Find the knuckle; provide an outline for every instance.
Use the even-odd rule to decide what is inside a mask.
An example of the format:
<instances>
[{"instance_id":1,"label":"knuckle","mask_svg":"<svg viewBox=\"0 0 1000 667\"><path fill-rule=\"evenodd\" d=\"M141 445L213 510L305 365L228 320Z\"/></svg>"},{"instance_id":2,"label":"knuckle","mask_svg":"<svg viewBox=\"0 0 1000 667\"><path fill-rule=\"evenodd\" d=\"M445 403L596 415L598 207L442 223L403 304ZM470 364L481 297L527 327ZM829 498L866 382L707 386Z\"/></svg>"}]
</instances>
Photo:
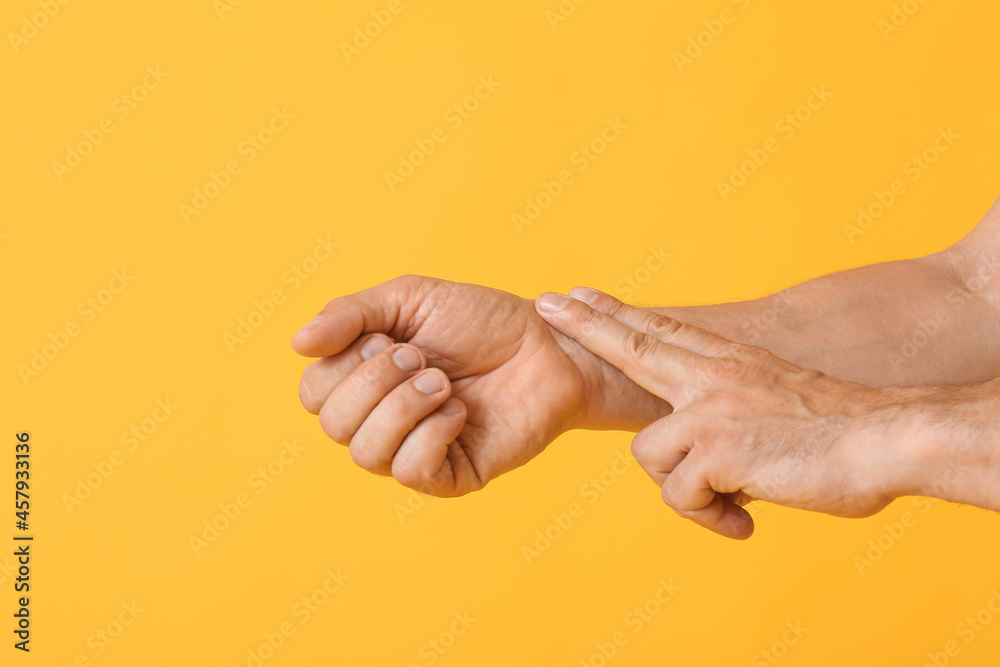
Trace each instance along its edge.
<instances>
[{"instance_id":1,"label":"knuckle","mask_svg":"<svg viewBox=\"0 0 1000 667\"><path fill-rule=\"evenodd\" d=\"M725 382L734 382L745 378L749 368L747 364L741 360L736 358L728 357L714 359L709 366L709 375L715 380Z\"/></svg>"},{"instance_id":2,"label":"knuckle","mask_svg":"<svg viewBox=\"0 0 1000 667\"><path fill-rule=\"evenodd\" d=\"M747 344L740 344L740 349L736 352L742 358L753 361L762 361L767 359L772 355L769 351L759 346Z\"/></svg>"},{"instance_id":3,"label":"knuckle","mask_svg":"<svg viewBox=\"0 0 1000 667\"><path fill-rule=\"evenodd\" d=\"M348 430L344 421L340 418L330 409L325 408L320 410L319 415L319 419L321 427L326 435L339 444L346 444L350 439L352 434Z\"/></svg>"},{"instance_id":4,"label":"knuckle","mask_svg":"<svg viewBox=\"0 0 1000 667\"><path fill-rule=\"evenodd\" d=\"M417 392L410 382L409 389L406 393L395 392L381 401L378 407L380 411L379 417L388 423L397 424L407 424L411 429L417 420L411 417L414 402L418 400Z\"/></svg>"},{"instance_id":5,"label":"knuckle","mask_svg":"<svg viewBox=\"0 0 1000 667\"><path fill-rule=\"evenodd\" d=\"M406 487L425 493L429 486L429 478L419 468L408 461L400 460L398 456L392 463L391 472L394 479L400 484Z\"/></svg>"},{"instance_id":6,"label":"knuckle","mask_svg":"<svg viewBox=\"0 0 1000 667\"><path fill-rule=\"evenodd\" d=\"M416 274L403 274L392 279L388 282L395 285L404 286L411 286L425 279L424 277Z\"/></svg>"},{"instance_id":7,"label":"knuckle","mask_svg":"<svg viewBox=\"0 0 1000 667\"><path fill-rule=\"evenodd\" d=\"M647 324L647 329L650 334L659 338L664 339L671 337L678 333L684 325L678 321L665 315L658 314L651 317Z\"/></svg>"},{"instance_id":8,"label":"knuckle","mask_svg":"<svg viewBox=\"0 0 1000 667\"><path fill-rule=\"evenodd\" d=\"M365 442L356 438L352 440L349 449L350 455L355 464L363 469L374 472L382 466L383 462L378 455L374 452L374 448L370 446Z\"/></svg>"},{"instance_id":9,"label":"knuckle","mask_svg":"<svg viewBox=\"0 0 1000 667\"><path fill-rule=\"evenodd\" d=\"M366 379L370 381L376 379L379 374L393 366L392 355L398 350L405 346L405 344L395 344L370 358L360 367Z\"/></svg>"},{"instance_id":10,"label":"knuckle","mask_svg":"<svg viewBox=\"0 0 1000 667\"><path fill-rule=\"evenodd\" d=\"M598 306L611 317L623 313L627 307L623 302L614 297L599 291L597 298L592 305Z\"/></svg>"},{"instance_id":11,"label":"knuckle","mask_svg":"<svg viewBox=\"0 0 1000 667\"><path fill-rule=\"evenodd\" d=\"M368 360L356 369L357 376L360 387L367 387L380 384L387 375L392 372L395 366L392 360L392 353L396 348L391 349L377 355Z\"/></svg>"},{"instance_id":12,"label":"knuckle","mask_svg":"<svg viewBox=\"0 0 1000 667\"><path fill-rule=\"evenodd\" d=\"M639 433L632 439L631 446L631 452L634 458L639 465L644 468L650 463L650 449L648 439L643 433Z\"/></svg>"},{"instance_id":13,"label":"knuckle","mask_svg":"<svg viewBox=\"0 0 1000 667\"><path fill-rule=\"evenodd\" d=\"M588 334L592 334L596 329L596 320L598 316L598 312L590 307L578 307L576 311L575 317L577 324L581 331Z\"/></svg>"},{"instance_id":14,"label":"knuckle","mask_svg":"<svg viewBox=\"0 0 1000 667\"><path fill-rule=\"evenodd\" d=\"M302 404L309 413L317 414L322 406L322 402L325 398L317 395L315 390L324 384L321 380L324 373L326 364L324 359L320 359L309 364L304 370L299 385L299 394Z\"/></svg>"},{"instance_id":15,"label":"knuckle","mask_svg":"<svg viewBox=\"0 0 1000 667\"><path fill-rule=\"evenodd\" d=\"M401 295L405 295L409 297L422 297L427 295L447 282L439 279L416 274L405 274L390 280L386 283L392 290Z\"/></svg>"},{"instance_id":16,"label":"knuckle","mask_svg":"<svg viewBox=\"0 0 1000 667\"><path fill-rule=\"evenodd\" d=\"M675 477L676 473L675 473L668 477L661 489L661 497L664 503L670 507L678 511L679 504L677 482Z\"/></svg>"},{"instance_id":17,"label":"knuckle","mask_svg":"<svg viewBox=\"0 0 1000 667\"><path fill-rule=\"evenodd\" d=\"M655 351L655 346L656 340L643 332L631 331L626 337L624 341L625 349L628 356L640 364L649 361Z\"/></svg>"},{"instance_id":18,"label":"knuckle","mask_svg":"<svg viewBox=\"0 0 1000 667\"><path fill-rule=\"evenodd\" d=\"M298 390L300 401L304 408L311 414L318 414L319 408L318 402L313 397L310 388L310 383L305 374L304 374L300 381Z\"/></svg>"},{"instance_id":19,"label":"knuckle","mask_svg":"<svg viewBox=\"0 0 1000 667\"><path fill-rule=\"evenodd\" d=\"M741 358L747 355L747 350L752 346L736 341L725 341L722 345L719 354L735 358Z\"/></svg>"}]
</instances>

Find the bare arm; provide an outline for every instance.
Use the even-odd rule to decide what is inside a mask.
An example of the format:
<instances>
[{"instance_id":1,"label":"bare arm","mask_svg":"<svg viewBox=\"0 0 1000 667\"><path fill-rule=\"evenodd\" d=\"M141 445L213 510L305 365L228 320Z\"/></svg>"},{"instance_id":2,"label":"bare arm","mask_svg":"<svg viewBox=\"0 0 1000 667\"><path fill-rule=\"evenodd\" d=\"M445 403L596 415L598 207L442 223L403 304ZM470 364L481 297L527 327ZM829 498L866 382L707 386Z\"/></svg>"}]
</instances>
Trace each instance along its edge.
<instances>
[{"instance_id":1,"label":"bare arm","mask_svg":"<svg viewBox=\"0 0 1000 667\"><path fill-rule=\"evenodd\" d=\"M763 298L750 301L692 307L659 307L650 309L732 340L762 347L799 366L816 369L837 377L877 387L966 384L1000 377L1000 199L971 234L948 249L927 257L867 266L820 277ZM609 378L612 396L638 394L640 390L620 376ZM639 398L621 401L622 405L643 404Z\"/></svg>"},{"instance_id":2,"label":"bare arm","mask_svg":"<svg viewBox=\"0 0 1000 667\"><path fill-rule=\"evenodd\" d=\"M923 258L867 266L814 279L765 298L747 302L688 308L656 308L660 312L720 334L730 339L761 346L790 361L846 379L877 385L959 384L980 381L1000 376L1000 249L1000 201L970 235L951 248Z\"/></svg>"},{"instance_id":3,"label":"bare arm","mask_svg":"<svg viewBox=\"0 0 1000 667\"><path fill-rule=\"evenodd\" d=\"M895 495L924 495L1000 511L1000 427L1000 379L982 383L957 387L930 387L913 389L918 392L906 416L907 424L901 428L902 436L896 447L911 462L909 474L904 474Z\"/></svg>"},{"instance_id":4,"label":"bare arm","mask_svg":"<svg viewBox=\"0 0 1000 667\"><path fill-rule=\"evenodd\" d=\"M549 324L615 366L646 390L670 403L674 412L644 428L632 441L632 454L661 489L662 499L682 515L723 535L743 539L753 533L753 518L742 508L751 498L846 517L869 516L902 495L928 495L1000 511L1000 379L962 386L872 387L801 368L759 347L729 341L711 332L645 309L633 308L599 292L578 287L570 296L548 293L537 299L538 312Z\"/></svg>"}]
</instances>

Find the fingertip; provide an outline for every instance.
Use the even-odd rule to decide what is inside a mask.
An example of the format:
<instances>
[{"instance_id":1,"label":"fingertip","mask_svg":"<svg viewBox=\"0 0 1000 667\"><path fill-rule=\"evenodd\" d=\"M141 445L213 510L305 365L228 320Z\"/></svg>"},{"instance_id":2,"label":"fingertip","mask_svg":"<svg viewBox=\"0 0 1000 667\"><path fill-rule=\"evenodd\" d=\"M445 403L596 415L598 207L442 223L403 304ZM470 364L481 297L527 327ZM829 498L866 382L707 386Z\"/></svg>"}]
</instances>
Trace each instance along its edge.
<instances>
[{"instance_id":1,"label":"fingertip","mask_svg":"<svg viewBox=\"0 0 1000 667\"><path fill-rule=\"evenodd\" d=\"M328 303L316 317L298 330L292 337L292 346L299 354L309 357L324 357L338 354L365 333L383 332L388 331L377 322L366 324L366 305L354 303L353 297L343 297Z\"/></svg>"},{"instance_id":2,"label":"fingertip","mask_svg":"<svg viewBox=\"0 0 1000 667\"><path fill-rule=\"evenodd\" d=\"M723 515L717 527L717 532L732 539L741 540L745 540L752 536L755 526L753 519L745 509L729 501L726 501L726 507Z\"/></svg>"},{"instance_id":3,"label":"fingertip","mask_svg":"<svg viewBox=\"0 0 1000 667\"><path fill-rule=\"evenodd\" d=\"M291 345L294 351L303 356L316 356L309 353L314 346L317 330L322 322L323 314L318 314L314 319L295 332L291 338Z\"/></svg>"},{"instance_id":4,"label":"fingertip","mask_svg":"<svg viewBox=\"0 0 1000 667\"><path fill-rule=\"evenodd\" d=\"M428 368L413 379L413 385L419 392L425 395L431 396L450 389L450 384L446 375L440 369L432 368Z\"/></svg>"},{"instance_id":5,"label":"fingertip","mask_svg":"<svg viewBox=\"0 0 1000 667\"><path fill-rule=\"evenodd\" d=\"M552 292L546 292L539 296L536 302L536 310L543 316L551 316L561 311L570 303L570 299L564 295Z\"/></svg>"},{"instance_id":6,"label":"fingertip","mask_svg":"<svg viewBox=\"0 0 1000 667\"><path fill-rule=\"evenodd\" d=\"M428 369L426 356L420 348L414 345L406 343L400 343L385 351L386 355L399 370L405 373L414 373Z\"/></svg>"},{"instance_id":7,"label":"fingertip","mask_svg":"<svg viewBox=\"0 0 1000 667\"><path fill-rule=\"evenodd\" d=\"M290 345L295 352L303 356L308 356L303 353L306 348L304 344L305 338L304 331L300 329L293 334L290 340Z\"/></svg>"},{"instance_id":8,"label":"fingertip","mask_svg":"<svg viewBox=\"0 0 1000 667\"><path fill-rule=\"evenodd\" d=\"M360 353L361 358L366 361L378 354L388 349L393 345L393 341L387 335L380 333L374 333L365 338L361 344Z\"/></svg>"},{"instance_id":9,"label":"fingertip","mask_svg":"<svg viewBox=\"0 0 1000 667\"><path fill-rule=\"evenodd\" d=\"M686 510L674 508L678 515L691 520L695 523L725 537L738 540L746 540L754 533L754 521L748 512L721 494L715 494L711 502L699 509ZM667 499L667 484L665 484L663 495L665 502Z\"/></svg>"},{"instance_id":10,"label":"fingertip","mask_svg":"<svg viewBox=\"0 0 1000 667\"><path fill-rule=\"evenodd\" d=\"M602 296L602 293L591 288L578 286L571 289L568 293L569 296L588 305L593 304L596 300Z\"/></svg>"},{"instance_id":11,"label":"fingertip","mask_svg":"<svg viewBox=\"0 0 1000 667\"><path fill-rule=\"evenodd\" d=\"M330 439L339 444L349 444L351 438L342 422L341 422L329 407L329 403L325 403L320 409L317 414L320 426L323 431Z\"/></svg>"},{"instance_id":12,"label":"fingertip","mask_svg":"<svg viewBox=\"0 0 1000 667\"><path fill-rule=\"evenodd\" d=\"M313 399L312 394L306 381L305 375L304 374L299 383L299 393L300 401L306 411L312 414L317 415L319 411L316 401Z\"/></svg>"},{"instance_id":13,"label":"fingertip","mask_svg":"<svg viewBox=\"0 0 1000 667\"><path fill-rule=\"evenodd\" d=\"M442 413L449 415L458 415L464 413L466 409L465 404L457 398L451 397L440 406L439 409Z\"/></svg>"}]
</instances>

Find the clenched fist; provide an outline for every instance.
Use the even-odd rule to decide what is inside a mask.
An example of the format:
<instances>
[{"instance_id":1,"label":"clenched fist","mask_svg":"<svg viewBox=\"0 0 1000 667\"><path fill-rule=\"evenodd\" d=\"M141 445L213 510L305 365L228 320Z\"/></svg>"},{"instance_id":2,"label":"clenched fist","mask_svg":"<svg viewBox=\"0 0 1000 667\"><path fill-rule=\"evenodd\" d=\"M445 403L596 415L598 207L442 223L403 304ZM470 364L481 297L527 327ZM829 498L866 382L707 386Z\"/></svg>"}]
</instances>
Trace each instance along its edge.
<instances>
[{"instance_id":1,"label":"clenched fist","mask_svg":"<svg viewBox=\"0 0 1000 667\"><path fill-rule=\"evenodd\" d=\"M329 302L318 317L293 336L292 347L303 356L321 357L306 368L300 384L300 397L307 410L318 415L323 431L336 442L349 445L350 456L360 466L379 475L391 475L403 485L437 496L457 496L482 488L488 481L530 460L563 431L575 428L637 428L668 411L664 402L638 388L618 371L547 325L536 313L532 301L491 288L414 276L406 276Z\"/></svg>"}]
</instances>

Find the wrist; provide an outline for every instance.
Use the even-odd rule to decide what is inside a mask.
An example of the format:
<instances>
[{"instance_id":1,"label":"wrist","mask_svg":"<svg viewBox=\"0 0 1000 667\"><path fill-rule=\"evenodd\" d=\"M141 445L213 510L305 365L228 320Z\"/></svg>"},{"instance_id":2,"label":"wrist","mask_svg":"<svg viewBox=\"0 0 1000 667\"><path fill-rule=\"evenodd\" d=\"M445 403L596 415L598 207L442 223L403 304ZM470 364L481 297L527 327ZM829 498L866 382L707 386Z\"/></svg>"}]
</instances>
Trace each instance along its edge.
<instances>
[{"instance_id":1,"label":"wrist","mask_svg":"<svg viewBox=\"0 0 1000 667\"><path fill-rule=\"evenodd\" d=\"M577 367L582 380L582 395L580 401L580 408L567 426L567 430L573 429L639 431L658 419L669 414L673 410L666 402L637 385L615 367L590 352L571 339L556 333L560 346Z\"/></svg>"}]
</instances>

